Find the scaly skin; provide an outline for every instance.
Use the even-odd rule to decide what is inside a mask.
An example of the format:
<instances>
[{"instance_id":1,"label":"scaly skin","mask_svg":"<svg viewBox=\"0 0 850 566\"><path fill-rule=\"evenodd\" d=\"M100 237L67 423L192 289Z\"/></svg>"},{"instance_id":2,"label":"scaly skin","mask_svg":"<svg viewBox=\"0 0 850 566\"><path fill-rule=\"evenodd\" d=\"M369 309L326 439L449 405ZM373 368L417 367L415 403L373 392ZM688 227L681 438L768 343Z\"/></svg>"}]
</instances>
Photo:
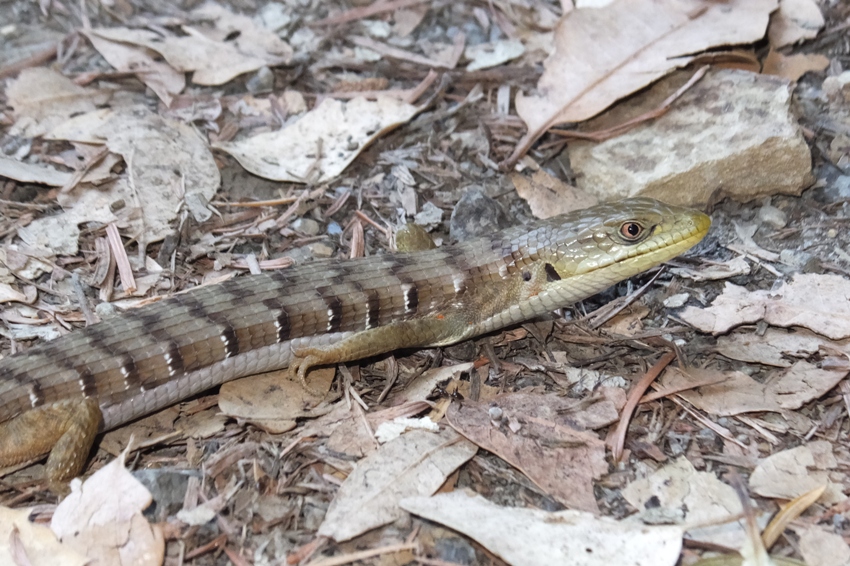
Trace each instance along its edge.
<instances>
[{"instance_id":1,"label":"scaly skin","mask_svg":"<svg viewBox=\"0 0 850 566\"><path fill-rule=\"evenodd\" d=\"M666 205L650 199L638 198L594 207L448 247L413 253L385 254L362 259L319 261L274 273L243 277L183 294L120 315L0 361L0 466L11 466L49 454L48 479L52 488L62 490L65 481L79 474L98 431L111 429L234 378L286 367L304 381L310 367L355 360L403 348L444 346L520 322L571 304L681 254L701 240L710 227L710 219L699 211Z\"/></svg>"}]
</instances>

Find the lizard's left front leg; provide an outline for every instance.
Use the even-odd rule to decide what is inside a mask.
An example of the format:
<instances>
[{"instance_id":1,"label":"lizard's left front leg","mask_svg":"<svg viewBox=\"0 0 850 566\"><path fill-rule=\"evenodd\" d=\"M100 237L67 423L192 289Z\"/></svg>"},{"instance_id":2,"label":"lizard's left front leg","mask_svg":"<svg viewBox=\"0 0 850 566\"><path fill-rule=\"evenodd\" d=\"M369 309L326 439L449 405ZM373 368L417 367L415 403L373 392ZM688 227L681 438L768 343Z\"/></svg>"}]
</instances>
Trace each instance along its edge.
<instances>
[{"instance_id":1,"label":"lizard's left front leg","mask_svg":"<svg viewBox=\"0 0 850 566\"><path fill-rule=\"evenodd\" d=\"M393 322L384 326L359 332L332 344L294 349L290 369L291 376L297 377L306 390L311 391L306 382L306 374L313 366L328 365L370 357L396 350L408 348L442 346L452 344L479 334L478 323L508 309L512 306L540 293L551 279L551 271L545 262L539 260L522 271L502 280L493 281L470 288L464 293L449 298L433 312L417 318Z\"/></svg>"}]
</instances>

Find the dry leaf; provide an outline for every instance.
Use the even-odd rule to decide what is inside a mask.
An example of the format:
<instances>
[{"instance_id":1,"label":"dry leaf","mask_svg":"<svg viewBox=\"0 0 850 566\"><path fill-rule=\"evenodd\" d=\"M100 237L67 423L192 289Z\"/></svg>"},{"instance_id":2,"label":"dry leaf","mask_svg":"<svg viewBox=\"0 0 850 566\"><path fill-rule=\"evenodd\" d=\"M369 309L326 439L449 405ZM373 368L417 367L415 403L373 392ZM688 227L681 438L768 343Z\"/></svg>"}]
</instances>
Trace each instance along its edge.
<instances>
[{"instance_id":1,"label":"dry leaf","mask_svg":"<svg viewBox=\"0 0 850 566\"><path fill-rule=\"evenodd\" d=\"M109 40L94 33L84 30L83 32L95 48L108 63L120 72L131 72L160 98L166 107L170 107L174 96L182 92L185 87L185 74L176 70L170 66L155 59L150 50L140 47L130 46L118 41Z\"/></svg>"},{"instance_id":2,"label":"dry leaf","mask_svg":"<svg viewBox=\"0 0 850 566\"><path fill-rule=\"evenodd\" d=\"M836 386L848 373L848 369L834 370L824 369L807 361L799 361L789 368L778 370L761 383L741 372L735 371L722 372L718 370L690 368L685 372L677 368L668 368L662 377L661 383L662 389L680 390L689 383L719 380L722 375L728 377L725 381L700 387L694 390L683 391L680 395L696 406L712 415L727 416L750 412L765 411L779 412L797 409L809 402L822 396Z\"/></svg>"},{"instance_id":3,"label":"dry leaf","mask_svg":"<svg viewBox=\"0 0 850 566\"><path fill-rule=\"evenodd\" d=\"M410 497L401 502L403 509L429 520L443 524L474 539L512 566L532 566L566 564L573 566L608 566L612 564L628 564L634 566L672 566L677 563L681 547L682 529L674 526L649 526L636 522L594 517L591 513L569 510L557 512L548 512L531 508L501 507L478 495L462 492L452 492L429 497Z\"/></svg>"},{"instance_id":4,"label":"dry leaf","mask_svg":"<svg viewBox=\"0 0 850 566\"><path fill-rule=\"evenodd\" d=\"M804 445L772 454L760 462L750 476L749 483L751 489L760 496L790 500L826 484L826 489L819 500L823 505L834 505L848 498L842 493L843 483L847 481L847 476L839 471L839 464L833 452L832 444L828 441L810 441Z\"/></svg>"},{"instance_id":5,"label":"dry leaf","mask_svg":"<svg viewBox=\"0 0 850 566\"><path fill-rule=\"evenodd\" d=\"M778 9L771 18L768 34L771 47L776 49L807 39L812 39L816 37L818 32L824 25L824 19L816 0L780 0Z\"/></svg>"},{"instance_id":6,"label":"dry leaf","mask_svg":"<svg viewBox=\"0 0 850 566\"><path fill-rule=\"evenodd\" d=\"M407 420L415 415L431 410L431 405L423 401L416 401L408 403L392 406L386 409L374 411L364 414L353 405L347 419L334 423L333 427L324 428L323 433L328 436L326 448L333 453L345 454L357 458L361 458L377 449L379 444L376 438L378 430L386 423L398 420Z\"/></svg>"},{"instance_id":7,"label":"dry leaf","mask_svg":"<svg viewBox=\"0 0 850 566\"><path fill-rule=\"evenodd\" d=\"M543 396L511 394L486 403L465 402L452 404L447 414L448 421L456 430L481 447L496 454L521 471L544 492L567 507L598 513L598 507L593 494L593 481L608 471L605 455L604 443L596 434L580 431L588 421L599 425L598 416L584 415L576 407L576 401L551 394ZM617 419L617 410L610 401L602 400L603 405L608 409L610 419L601 419L606 425ZM498 410L498 419L494 420L494 409Z\"/></svg>"},{"instance_id":8,"label":"dry leaf","mask_svg":"<svg viewBox=\"0 0 850 566\"><path fill-rule=\"evenodd\" d=\"M273 180L306 183L310 182L321 183L330 181L339 175L369 143L389 130L408 121L420 110L416 107L388 96L380 96L373 102L359 97L347 102L328 98L293 124L277 131L263 133L234 142L214 142L213 147L227 152L234 156L245 169L259 176Z\"/></svg>"},{"instance_id":9,"label":"dry leaf","mask_svg":"<svg viewBox=\"0 0 850 566\"><path fill-rule=\"evenodd\" d=\"M598 203L596 198L554 177L543 170L539 169L533 173L531 179L519 173L511 173L510 178L514 185L518 195L528 203L533 215L537 218L544 219L561 214L590 207Z\"/></svg>"},{"instance_id":10,"label":"dry leaf","mask_svg":"<svg viewBox=\"0 0 850 566\"><path fill-rule=\"evenodd\" d=\"M788 330L773 328L768 328L762 336L752 332L737 332L717 338L716 351L726 357L744 362L757 363L779 367L790 367L796 359L809 357L825 347L826 351L836 351L850 353L850 343L846 340L839 342L833 342L821 336L804 329Z\"/></svg>"},{"instance_id":11,"label":"dry leaf","mask_svg":"<svg viewBox=\"0 0 850 566\"><path fill-rule=\"evenodd\" d=\"M24 182L28 182L42 184L50 186L63 186L72 179L73 174L65 171L59 171L49 166L39 165L31 163L25 163L11 157L0 155L0 177L4 177Z\"/></svg>"},{"instance_id":12,"label":"dry leaf","mask_svg":"<svg viewBox=\"0 0 850 566\"><path fill-rule=\"evenodd\" d=\"M404 514L398 503L401 499L417 495L430 495L436 492L450 474L476 454L478 448L448 427L438 434L418 430L412 431L384 445L378 450L361 460L340 487L326 514L323 522L318 531L318 536L328 536L339 542L348 540L365 532L398 519Z\"/></svg>"},{"instance_id":13,"label":"dry leaf","mask_svg":"<svg viewBox=\"0 0 850 566\"><path fill-rule=\"evenodd\" d=\"M124 466L125 453L96 472L83 483L78 479L71 481L71 493L57 507L51 521L51 529L66 544L89 557L94 563L118 566L160 566L164 559L165 544L162 530L159 525L150 525L141 513L152 501L151 495L143 485L136 480Z\"/></svg>"},{"instance_id":14,"label":"dry leaf","mask_svg":"<svg viewBox=\"0 0 850 566\"><path fill-rule=\"evenodd\" d=\"M324 401L321 397L312 394L305 389L298 379L293 379L288 369L240 379L222 384L219 396L219 407L225 415L255 423L259 423L265 428L273 427L279 430L280 425L273 425L272 421L293 421L297 419L313 416L312 409ZM329 392L336 371L335 367L312 370L308 377L308 385L317 392Z\"/></svg>"},{"instance_id":15,"label":"dry leaf","mask_svg":"<svg viewBox=\"0 0 850 566\"><path fill-rule=\"evenodd\" d=\"M637 510L646 510L641 514L668 518L677 524L690 525L713 522L741 513L742 505L733 488L719 480L713 473L697 471L685 457L680 457L645 478L634 481L622 490L623 497ZM738 549L744 541L745 533L742 524L734 522L699 528L693 528L688 531L688 537L696 540L718 544Z\"/></svg>"},{"instance_id":16,"label":"dry leaf","mask_svg":"<svg viewBox=\"0 0 850 566\"><path fill-rule=\"evenodd\" d=\"M826 490L827 485L821 485L798 496L782 506L780 510L771 520L762 533L762 537L765 547L770 548L783 534L786 529L809 508L817 502Z\"/></svg>"},{"instance_id":17,"label":"dry leaf","mask_svg":"<svg viewBox=\"0 0 850 566\"><path fill-rule=\"evenodd\" d=\"M467 72L470 72L493 67L500 65L521 56L525 51L523 44L519 40L507 39L491 43L484 43L468 46L464 52L464 56L471 61L466 68Z\"/></svg>"},{"instance_id":18,"label":"dry leaf","mask_svg":"<svg viewBox=\"0 0 850 566\"><path fill-rule=\"evenodd\" d=\"M220 173L206 143L190 125L156 115L142 106L117 110L101 110L74 117L50 132L48 138L107 145L110 151L122 155L125 162L132 165L124 176L112 183L99 187L78 186L71 192L59 195L58 200L65 213L37 219L18 231L20 236L28 245L58 254L75 255L78 249L79 223L94 221L104 224L114 222L137 238L144 228L143 240L147 243L159 241L173 230L172 223L177 217L181 203L185 198L194 197L205 202L212 199L220 184Z\"/></svg>"},{"instance_id":19,"label":"dry leaf","mask_svg":"<svg viewBox=\"0 0 850 566\"><path fill-rule=\"evenodd\" d=\"M763 73L782 77L795 82L806 73L811 71L816 72L822 71L828 67L830 62L828 58L821 54L806 54L802 53L786 56L772 49L765 59L762 71Z\"/></svg>"},{"instance_id":20,"label":"dry leaf","mask_svg":"<svg viewBox=\"0 0 850 566\"><path fill-rule=\"evenodd\" d=\"M730 0L724 3L666 0L618 0L602 9L576 9L565 15L556 30L556 50L546 61L545 70L537 86L537 94L531 96L517 95L516 110L529 129L508 161L513 164L547 129L559 123L580 122L597 114L618 100L653 82L672 70L690 62L693 54L718 46L753 42L764 36L769 15L777 6L777 0Z\"/></svg>"},{"instance_id":21,"label":"dry leaf","mask_svg":"<svg viewBox=\"0 0 850 566\"><path fill-rule=\"evenodd\" d=\"M784 281L777 289L769 291L765 290L749 291L744 288L727 282L723 293L714 300L709 308L687 307L679 315L682 320L702 331L717 334L724 333L739 325L754 323L762 320L771 325L785 327L802 326L835 340L839 340L850 337L850 281L839 275L827 274L797 274L791 282Z\"/></svg>"},{"instance_id":22,"label":"dry leaf","mask_svg":"<svg viewBox=\"0 0 850 566\"><path fill-rule=\"evenodd\" d=\"M223 84L239 75L268 66L288 64L292 57L292 49L272 31L254 23L251 18L230 12L225 8L212 3L208 3L192 12L192 16L212 21L215 28L192 28L184 25L183 31L188 35L180 36L163 36L151 30L123 28L109 28L93 29L90 33L108 40L142 46L161 54L172 67L181 72L194 71L192 82L202 85L216 85Z\"/></svg>"},{"instance_id":23,"label":"dry leaf","mask_svg":"<svg viewBox=\"0 0 850 566\"><path fill-rule=\"evenodd\" d=\"M12 565L51 566L84 566L89 563L89 559L70 546L59 542L53 532L45 525L32 523L29 519L31 509L10 509L6 507L0 507L0 564Z\"/></svg>"},{"instance_id":24,"label":"dry leaf","mask_svg":"<svg viewBox=\"0 0 850 566\"><path fill-rule=\"evenodd\" d=\"M14 109L15 123L8 135L35 137L43 135L72 116L82 113L93 111L100 105L105 104L111 95L107 92L81 87L68 78L51 69L40 67L24 69L17 78L11 81L6 89L7 103Z\"/></svg>"},{"instance_id":25,"label":"dry leaf","mask_svg":"<svg viewBox=\"0 0 850 566\"><path fill-rule=\"evenodd\" d=\"M707 261L703 258L704 264L698 267L693 267L689 266L672 268L671 272L677 276L691 279L695 281L716 280L720 280L742 275L746 275L750 273L750 269L749 264L743 256L737 256L729 260L723 262Z\"/></svg>"},{"instance_id":26,"label":"dry leaf","mask_svg":"<svg viewBox=\"0 0 850 566\"><path fill-rule=\"evenodd\" d=\"M799 547L800 553L808 565L829 566L847 566L850 562L850 546L839 533L834 532L832 526L811 525L799 526L793 529L799 537Z\"/></svg>"}]
</instances>

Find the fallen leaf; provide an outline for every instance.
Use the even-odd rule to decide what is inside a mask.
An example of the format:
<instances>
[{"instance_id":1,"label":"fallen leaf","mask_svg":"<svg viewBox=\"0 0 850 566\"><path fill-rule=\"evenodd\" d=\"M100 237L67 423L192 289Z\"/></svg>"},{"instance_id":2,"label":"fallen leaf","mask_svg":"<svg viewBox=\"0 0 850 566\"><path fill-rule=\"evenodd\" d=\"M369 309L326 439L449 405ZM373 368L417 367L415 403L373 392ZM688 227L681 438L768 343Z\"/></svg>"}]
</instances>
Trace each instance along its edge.
<instances>
[{"instance_id":1,"label":"fallen leaf","mask_svg":"<svg viewBox=\"0 0 850 566\"><path fill-rule=\"evenodd\" d=\"M84 88L76 84L70 79L54 70L43 67L25 68L15 79L10 82L6 89L7 102L14 110L15 123L8 134L13 136L34 137L42 136L58 125L68 120L71 116L96 110L97 106L106 103L111 95L104 91Z\"/></svg>"},{"instance_id":2,"label":"fallen leaf","mask_svg":"<svg viewBox=\"0 0 850 566\"><path fill-rule=\"evenodd\" d=\"M288 64L292 57L292 49L273 32L257 24L249 17L233 13L223 7L213 3L207 3L190 13L196 18L213 22L213 27L195 28L184 26L183 30L187 35L180 36L164 35L146 29L114 28L93 29L90 33L108 40L142 46L161 54L172 67L181 72L193 72L192 82L201 85L221 85L244 73L257 70L262 67Z\"/></svg>"},{"instance_id":3,"label":"fallen leaf","mask_svg":"<svg viewBox=\"0 0 850 566\"><path fill-rule=\"evenodd\" d=\"M650 526L634 521L618 521L608 518L598 518L590 513L572 510L550 512L524 507L501 507L478 495L462 492L451 492L428 497L413 497L402 500L401 504L404 509L431 521L435 521L470 537L513 566L533 566L563 564L574 566L607 566L613 564L627 564L635 566L671 566L677 563L681 547L682 529L675 526Z\"/></svg>"},{"instance_id":4,"label":"fallen leaf","mask_svg":"<svg viewBox=\"0 0 850 566\"><path fill-rule=\"evenodd\" d=\"M185 74L164 63L155 59L151 50L141 47L131 46L119 41L114 41L98 35L90 30L83 30L83 32L95 48L108 63L121 72L131 72L160 98L166 107L170 107L174 96L183 91L186 83Z\"/></svg>"},{"instance_id":5,"label":"fallen leaf","mask_svg":"<svg viewBox=\"0 0 850 566\"><path fill-rule=\"evenodd\" d=\"M105 433L100 443L101 448L116 457L122 453L132 441L134 446L146 445L159 439L168 438L181 438L183 433L175 432L174 424L180 416L180 408L176 406L171 406L128 424Z\"/></svg>"},{"instance_id":6,"label":"fallen leaf","mask_svg":"<svg viewBox=\"0 0 850 566\"><path fill-rule=\"evenodd\" d=\"M719 480L713 473L697 471L685 457L680 457L646 477L632 482L622 490L623 497L647 519L652 516L664 517L679 525L690 525L712 523L742 513L742 505L733 488ZM742 523L733 522L688 529L688 538L700 541L713 543L738 549L746 538Z\"/></svg>"},{"instance_id":7,"label":"fallen leaf","mask_svg":"<svg viewBox=\"0 0 850 566\"><path fill-rule=\"evenodd\" d=\"M427 370L417 377L402 390L394 393L390 397L388 403L393 406L411 402L424 401L431 395L437 385L443 382L447 382L452 379L474 369L474 362L467 362L448 366L441 366Z\"/></svg>"},{"instance_id":8,"label":"fallen leaf","mask_svg":"<svg viewBox=\"0 0 850 566\"><path fill-rule=\"evenodd\" d=\"M221 386L218 405L223 414L257 424L265 429L280 432L294 428L296 419L314 416L312 410L322 403L323 399L307 391L298 379L294 379L287 369L248 377L225 383ZM317 392L326 392L330 389L336 370L333 366L310 371L308 385Z\"/></svg>"},{"instance_id":9,"label":"fallen leaf","mask_svg":"<svg viewBox=\"0 0 850 566\"><path fill-rule=\"evenodd\" d=\"M30 163L25 163L11 157L0 155L0 176L24 182L36 183L51 186L63 186L72 179L73 175L71 172L59 171L49 166Z\"/></svg>"},{"instance_id":10,"label":"fallen leaf","mask_svg":"<svg viewBox=\"0 0 850 566\"><path fill-rule=\"evenodd\" d=\"M741 275L746 275L750 273L750 266L746 259L742 256L737 256L729 260L723 262L709 261L703 260L703 264L697 267L674 267L670 271L677 276L691 279L695 281L718 280L726 279Z\"/></svg>"},{"instance_id":11,"label":"fallen leaf","mask_svg":"<svg viewBox=\"0 0 850 566\"><path fill-rule=\"evenodd\" d=\"M555 395L526 395L513 393L486 403L466 402L452 404L446 416L452 427L479 446L496 454L521 471L545 493L567 507L598 513L598 507L593 492L593 481L608 471L604 443L596 434L579 430L585 427L584 418L594 419L576 408L576 401ZM610 401L602 400L609 410L611 419L603 419L608 425L617 418L617 410ZM498 411L498 418L494 418L494 410Z\"/></svg>"},{"instance_id":12,"label":"fallen leaf","mask_svg":"<svg viewBox=\"0 0 850 566\"><path fill-rule=\"evenodd\" d=\"M791 527L799 537L799 547L800 553L806 562L806 564L822 566L845 566L850 563L850 546L839 533L834 532L832 527L812 524L808 525Z\"/></svg>"},{"instance_id":13,"label":"fallen leaf","mask_svg":"<svg viewBox=\"0 0 850 566\"><path fill-rule=\"evenodd\" d=\"M6 283L0 283L0 304L7 302L18 302L26 304L33 304L37 298L36 288L30 285L25 286L23 293L16 290L10 285Z\"/></svg>"},{"instance_id":14,"label":"fallen leaf","mask_svg":"<svg viewBox=\"0 0 850 566\"><path fill-rule=\"evenodd\" d=\"M764 36L769 15L777 6L777 0L730 0L721 4L670 0L618 0L603 8L572 10L563 17L555 32L556 51L548 58L535 95L517 94L516 111L529 128L508 160L512 164L548 129L558 123L580 122L597 114L621 98L652 83L670 71L691 61L693 54L718 46L753 42Z\"/></svg>"},{"instance_id":15,"label":"fallen leaf","mask_svg":"<svg viewBox=\"0 0 850 566\"><path fill-rule=\"evenodd\" d=\"M152 503L151 493L124 468L125 452L120 456L96 472L83 483L78 479L71 481L71 492L57 507L52 518L50 527L63 543L84 554L95 563L119 566L160 566L164 560L165 544L161 526L149 524L141 512Z\"/></svg>"},{"instance_id":16,"label":"fallen leaf","mask_svg":"<svg viewBox=\"0 0 850 566\"><path fill-rule=\"evenodd\" d=\"M84 566L89 563L89 558L69 546L58 541L56 536L47 526L34 523L29 520L32 509L11 509L0 506L0 563L9 565L54 566ZM13 551L13 538L17 540L16 544L18 548Z\"/></svg>"},{"instance_id":17,"label":"fallen leaf","mask_svg":"<svg viewBox=\"0 0 850 566\"><path fill-rule=\"evenodd\" d=\"M765 59L762 71L763 73L782 77L795 82L807 72L821 72L829 66L830 60L825 56L821 54L807 54L803 53L786 56L776 51L771 50Z\"/></svg>"},{"instance_id":18,"label":"fallen leaf","mask_svg":"<svg viewBox=\"0 0 850 566\"><path fill-rule=\"evenodd\" d=\"M816 37L818 32L825 24L824 18L816 1L812 0L780 0L778 10L772 15L768 32L769 41L772 48L776 49L799 42L805 39L812 39Z\"/></svg>"},{"instance_id":19,"label":"fallen leaf","mask_svg":"<svg viewBox=\"0 0 850 566\"><path fill-rule=\"evenodd\" d=\"M543 170L539 169L533 173L531 179L519 173L511 173L509 176L515 187L518 195L528 203L533 215L537 218L544 219L561 214L590 207L598 202L596 198L554 177Z\"/></svg>"},{"instance_id":20,"label":"fallen leaf","mask_svg":"<svg viewBox=\"0 0 850 566\"><path fill-rule=\"evenodd\" d=\"M519 40L507 39L490 43L484 43L468 46L464 52L465 57L471 61L466 68L467 73L500 65L521 56L525 51L523 44Z\"/></svg>"},{"instance_id":21,"label":"fallen leaf","mask_svg":"<svg viewBox=\"0 0 850 566\"><path fill-rule=\"evenodd\" d=\"M687 307L678 315L682 320L704 332L722 334L739 325L755 323L762 320L771 325L785 327L802 326L835 340L839 340L850 337L850 281L839 275L829 274L797 274L791 282L783 281L776 289L751 291L727 282L721 295L715 299L709 308Z\"/></svg>"},{"instance_id":22,"label":"fallen leaf","mask_svg":"<svg viewBox=\"0 0 850 566\"><path fill-rule=\"evenodd\" d=\"M847 479L847 475L841 472L838 461L833 453L832 444L828 441L810 441L803 445L775 453L762 460L750 474L749 487L760 496L790 500L818 487L826 485L826 489L818 501L825 505L833 505L848 499L842 492L843 484Z\"/></svg>"},{"instance_id":23,"label":"fallen leaf","mask_svg":"<svg viewBox=\"0 0 850 566\"><path fill-rule=\"evenodd\" d=\"M642 319L650 314L650 309L643 305L632 305L619 314L613 317L602 326L603 330L611 335L632 337L644 330Z\"/></svg>"},{"instance_id":24,"label":"fallen leaf","mask_svg":"<svg viewBox=\"0 0 850 566\"><path fill-rule=\"evenodd\" d=\"M17 232L28 245L58 254L75 255L78 249L79 224L91 221L105 224L115 222L136 237L142 236L146 243L157 242L173 231L172 222L177 218L182 200L193 196L208 202L220 186L220 174L208 146L190 125L158 116L142 106L117 110L104 109L74 117L51 131L46 138L107 145L110 151L121 155L129 166L126 173L114 182L101 187L79 186L69 193L60 194L57 199L65 213L37 219Z\"/></svg>"},{"instance_id":25,"label":"fallen leaf","mask_svg":"<svg viewBox=\"0 0 850 566\"><path fill-rule=\"evenodd\" d=\"M400 500L415 495L430 495L436 492L452 472L475 455L478 448L448 427L438 434L417 430L412 431L384 445L376 451L359 461L355 469L342 484L332 502L318 531L318 535L332 538L338 542L348 540L367 531L394 521L401 517L404 512L398 505Z\"/></svg>"},{"instance_id":26,"label":"fallen leaf","mask_svg":"<svg viewBox=\"0 0 850 566\"><path fill-rule=\"evenodd\" d=\"M391 129L410 120L421 109L392 97L380 96L374 101L359 97L347 102L327 98L316 108L305 114L295 123L277 131L263 133L233 142L218 142L211 145L233 155L245 169L259 176L273 180L306 183L310 182L321 183L330 181L339 175L369 143Z\"/></svg>"},{"instance_id":27,"label":"fallen leaf","mask_svg":"<svg viewBox=\"0 0 850 566\"><path fill-rule=\"evenodd\" d=\"M770 327L761 336L753 332L738 332L718 337L715 349L718 353L731 359L780 367L790 367L796 359L809 357L822 349L850 353L850 341L835 342L804 329L786 330Z\"/></svg>"},{"instance_id":28,"label":"fallen leaf","mask_svg":"<svg viewBox=\"0 0 850 566\"><path fill-rule=\"evenodd\" d=\"M689 368L686 372L676 368L668 368L662 376L660 389L680 390L689 383L713 380L717 381L722 375L728 378L724 381L681 392L680 396L711 415L728 416L749 412L766 411L781 412L785 410L794 410L832 390L848 373L848 369L834 370L824 369L805 361L797 361L791 367L777 370L762 383L739 371L721 371L709 369Z\"/></svg>"}]
</instances>

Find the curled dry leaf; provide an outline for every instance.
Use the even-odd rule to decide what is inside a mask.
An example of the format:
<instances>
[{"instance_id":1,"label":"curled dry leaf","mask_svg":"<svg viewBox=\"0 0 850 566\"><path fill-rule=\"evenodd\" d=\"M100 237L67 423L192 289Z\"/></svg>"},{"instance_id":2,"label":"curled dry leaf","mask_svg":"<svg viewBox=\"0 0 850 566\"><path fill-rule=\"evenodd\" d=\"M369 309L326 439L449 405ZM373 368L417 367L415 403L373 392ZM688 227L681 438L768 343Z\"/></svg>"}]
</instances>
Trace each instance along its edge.
<instances>
[{"instance_id":1,"label":"curled dry leaf","mask_svg":"<svg viewBox=\"0 0 850 566\"><path fill-rule=\"evenodd\" d=\"M617 0L602 9L576 9L565 15L555 31L555 51L547 60L535 95L518 95L516 101L517 112L529 128L507 162L512 165L547 130L556 124L583 121L597 114L619 99L650 84L670 71L691 61L694 54L718 46L753 42L764 36L769 15L777 6L777 0L731 0L722 3L668 0Z\"/></svg>"},{"instance_id":2,"label":"curled dry leaf","mask_svg":"<svg viewBox=\"0 0 850 566\"><path fill-rule=\"evenodd\" d=\"M183 31L188 35L178 36L160 34L149 30L124 28L103 28L93 30L89 33L108 40L141 46L160 53L173 68L181 72L193 72L192 83L203 85L217 85L225 83L241 74L257 70L265 66L284 65L292 60L292 48L271 31L255 23L251 18L232 13L225 8L209 2L191 13L194 17L213 22L214 28L192 28L184 25Z\"/></svg>"},{"instance_id":3,"label":"curled dry leaf","mask_svg":"<svg viewBox=\"0 0 850 566\"><path fill-rule=\"evenodd\" d=\"M797 274L791 282L784 282L774 290L749 291L745 288L726 282L723 293L714 300L711 306L706 308L688 307L680 313L680 318L703 332L721 334L743 324L755 323L762 320L771 325L785 327L802 326L835 340L839 340L850 337L850 280L838 275L828 274Z\"/></svg>"},{"instance_id":4,"label":"curled dry leaf","mask_svg":"<svg viewBox=\"0 0 850 566\"><path fill-rule=\"evenodd\" d=\"M132 72L162 100L166 107L170 107L174 96L182 92L185 87L186 81L185 74L162 62L155 59L152 51L143 47L131 46L119 41L112 41L89 30L83 32L92 44L108 63L120 72Z\"/></svg>"},{"instance_id":5,"label":"curled dry leaf","mask_svg":"<svg viewBox=\"0 0 850 566\"><path fill-rule=\"evenodd\" d=\"M0 507L0 563L12 565L51 566L83 566L90 563L89 558L84 554L69 546L58 541L56 536L47 526L30 522L29 517L31 513L31 509L11 509L4 507Z\"/></svg>"},{"instance_id":6,"label":"curled dry leaf","mask_svg":"<svg viewBox=\"0 0 850 566\"><path fill-rule=\"evenodd\" d=\"M159 116L143 107L132 107L118 110L104 109L74 117L51 131L48 138L86 143L105 144L111 152L120 154L128 165L127 173L112 183L96 188L80 186L70 192L58 195L58 201L64 210L63 214L39 218L19 230L20 237L29 245L58 254L75 255L78 248L79 224L90 221L106 224L113 222L148 243L159 241L170 233L183 199L194 194L207 201L212 199L220 184L220 174L208 146L190 125Z\"/></svg>"},{"instance_id":7,"label":"curled dry leaf","mask_svg":"<svg viewBox=\"0 0 850 566\"><path fill-rule=\"evenodd\" d=\"M162 530L159 525L150 525L141 512L152 502L151 494L124 466L125 453L99 470L83 483L78 478L72 481L70 494L56 508L50 526L54 533L66 544L84 554L94 563L121 566L160 566L164 558L165 544Z\"/></svg>"},{"instance_id":8,"label":"curled dry leaf","mask_svg":"<svg viewBox=\"0 0 850 566\"><path fill-rule=\"evenodd\" d=\"M408 121L420 110L416 107L392 97L380 96L375 101L358 98L345 102L333 99L325 99L318 107L307 113L293 124L280 130L260 134L234 142L214 142L213 147L231 153L247 171L268 179L304 183L310 182L321 183L327 182L338 176L369 143L389 130Z\"/></svg>"},{"instance_id":9,"label":"curled dry leaf","mask_svg":"<svg viewBox=\"0 0 850 566\"><path fill-rule=\"evenodd\" d=\"M328 536L339 542L348 540L365 532L400 518L404 512L398 504L401 499L418 495L431 495L440 488L451 473L476 454L477 447L447 427L438 434L417 430L405 434L386 444L359 462L354 470L341 485L318 531L319 536Z\"/></svg>"},{"instance_id":10,"label":"curled dry leaf","mask_svg":"<svg viewBox=\"0 0 850 566\"><path fill-rule=\"evenodd\" d=\"M649 526L635 521L617 521L607 518L598 518L590 513L572 510L550 512L529 508L503 507L488 501L481 496L462 492L452 492L429 497L412 497L401 501L402 507L412 513L447 526L472 538L513 566L537 566L545 564L567 564L575 566L607 566L613 564L627 564L635 566L671 566L677 563L681 547L682 529L675 526Z\"/></svg>"}]
</instances>

